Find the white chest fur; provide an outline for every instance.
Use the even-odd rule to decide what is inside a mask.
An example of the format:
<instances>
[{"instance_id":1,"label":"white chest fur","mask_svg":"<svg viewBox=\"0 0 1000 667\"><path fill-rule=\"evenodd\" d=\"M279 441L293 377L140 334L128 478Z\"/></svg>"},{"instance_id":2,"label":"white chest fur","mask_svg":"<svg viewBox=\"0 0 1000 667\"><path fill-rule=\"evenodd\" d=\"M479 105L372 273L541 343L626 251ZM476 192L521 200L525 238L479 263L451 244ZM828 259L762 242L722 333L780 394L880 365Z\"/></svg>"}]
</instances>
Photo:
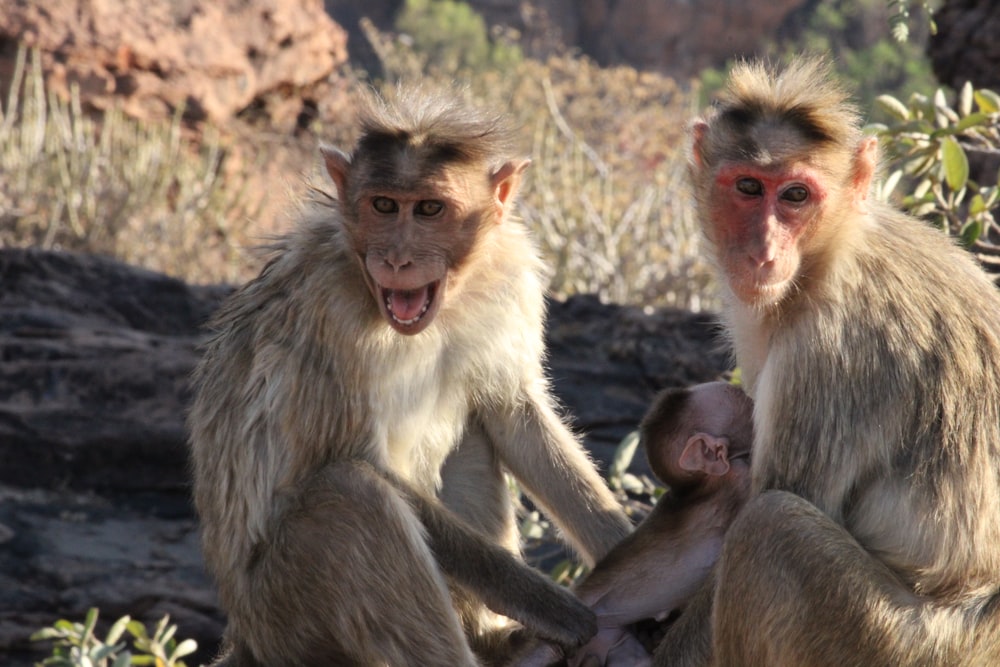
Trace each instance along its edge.
<instances>
[{"instance_id":1,"label":"white chest fur","mask_svg":"<svg viewBox=\"0 0 1000 667\"><path fill-rule=\"evenodd\" d=\"M369 408L375 431L373 435L386 457L383 463L399 475L425 491L434 492L440 484L439 471L445 459L461 439L469 412L467 380L461 368L451 363L439 336L426 335L405 339L395 336L373 360L375 368L370 368Z\"/></svg>"}]
</instances>

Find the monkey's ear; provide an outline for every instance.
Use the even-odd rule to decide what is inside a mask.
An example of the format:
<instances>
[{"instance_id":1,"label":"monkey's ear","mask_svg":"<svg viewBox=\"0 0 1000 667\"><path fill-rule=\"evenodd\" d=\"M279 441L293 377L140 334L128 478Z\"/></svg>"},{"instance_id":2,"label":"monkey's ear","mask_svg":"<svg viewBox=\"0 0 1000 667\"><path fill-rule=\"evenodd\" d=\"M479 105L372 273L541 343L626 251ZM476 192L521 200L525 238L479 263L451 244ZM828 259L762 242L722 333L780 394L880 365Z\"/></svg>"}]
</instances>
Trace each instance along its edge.
<instances>
[{"instance_id":1,"label":"monkey's ear","mask_svg":"<svg viewBox=\"0 0 1000 667\"><path fill-rule=\"evenodd\" d=\"M703 143L705 135L708 129L708 123L703 120L697 120L691 125L692 141L692 157L696 166L700 169L704 167L703 152Z\"/></svg>"},{"instance_id":2,"label":"monkey's ear","mask_svg":"<svg viewBox=\"0 0 1000 667\"><path fill-rule=\"evenodd\" d=\"M853 185L855 194L855 201L859 203L867 198L873 178L877 168L878 160L878 140L874 137L866 137L860 142L854 161Z\"/></svg>"},{"instance_id":3,"label":"monkey's ear","mask_svg":"<svg viewBox=\"0 0 1000 667\"><path fill-rule=\"evenodd\" d=\"M709 476L722 476L729 472L730 466L728 459L729 438L714 436L700 431L688 439L678 461L678 466L683 470L691 472L699 472Z\"/></svg>"},{"instance_id":4,"label":"monkey's ear","mask_svg":"<svg viewBox=\"0 0 1000 667\"><path fill-rule=\"evenodd\" d=\"M341 202L346 201L347 180L351 165L351 159L347 154L331 146L321 146L320 151L323 158L327 172L336 185L338 192L338 196Z\"/></svg>"},{"instance_id":5,"label":"monkey's ear","mask_svg":"<svg viewBox=\"0 0 1000 667\"><path fill-rule=\"evenodd\" d=\"M530 158L518 162L510 161L501 166L491 177L491 185L493 189L497 216L497 223L501 221L506 208L514 199L523 174L531 163Z\"/></svg>"}]
</instances>

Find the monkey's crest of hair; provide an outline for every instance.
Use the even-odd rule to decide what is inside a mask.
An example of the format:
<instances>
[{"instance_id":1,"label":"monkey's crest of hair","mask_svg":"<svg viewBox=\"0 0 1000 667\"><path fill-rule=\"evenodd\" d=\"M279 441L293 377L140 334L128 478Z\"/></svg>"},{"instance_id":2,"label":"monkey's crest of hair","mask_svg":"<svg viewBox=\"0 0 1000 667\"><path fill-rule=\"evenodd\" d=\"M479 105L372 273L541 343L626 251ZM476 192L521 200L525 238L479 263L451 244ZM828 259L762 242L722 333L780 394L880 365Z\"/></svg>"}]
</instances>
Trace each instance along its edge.
<instances>
[{"instance_id":1,"label":"monkey's crest of hair","mask_svg":"<svg viewBox=\"0 0 1000 667\"><path fill-rule=\"evenodd\" d=\"M486 163L497 168L515 154L517 132L504 114L467 103L468 91L458 86L439 90L420 85L401 84L384 94L370 90L360 98L359 120L363 134L354 152L365 150L375 155L388 148L418 151L435 159L437 163L468 164Z\"/></svg>"},{"instance_id":2,"label":"monkey's crest of hair","mask_svg":"<svg viewBox=\"0 0 1000 667\"><path fill-rule=\"evenodd\" d=\"M721 95L710 125L719 125L719 143L709 136L710 149L705 157L707 162L714 162L714 158L728 158L725 146L740 145L742 153L736 158L744 159L767 149L750 140L754 127L790 127L796 130L812 144L822 146L825 150L852 151L860 139L861 114L850 100L850 95L834 77L830 63L825 59L803 57L781 71L760 61L739 63L731 70L727 87ZM724 138L734 136L747 138L745 142L733 142Z\"/></svg>"}]
</instances>

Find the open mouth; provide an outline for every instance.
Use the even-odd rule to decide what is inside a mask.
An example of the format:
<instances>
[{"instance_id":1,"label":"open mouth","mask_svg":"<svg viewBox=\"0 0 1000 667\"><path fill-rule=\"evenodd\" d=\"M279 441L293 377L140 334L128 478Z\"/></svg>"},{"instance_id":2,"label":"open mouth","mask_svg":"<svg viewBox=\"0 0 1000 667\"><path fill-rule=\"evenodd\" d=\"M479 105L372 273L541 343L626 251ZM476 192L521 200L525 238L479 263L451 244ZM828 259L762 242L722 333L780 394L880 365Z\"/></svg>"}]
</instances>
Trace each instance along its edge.
<instances>
[{"instance_id":1,"label":"open mouth","mask_svg":"<svg viewBox=\"0 0 1000 667\"><path fill-rule=\"evenodd\" d=\"M415 289L390 289L379 286L381 301L386 316L392 326L402 333L408 334L418 333L430 322L437 310L437 297L441 281L435 281Z\"/></svg>"}]
</instances>

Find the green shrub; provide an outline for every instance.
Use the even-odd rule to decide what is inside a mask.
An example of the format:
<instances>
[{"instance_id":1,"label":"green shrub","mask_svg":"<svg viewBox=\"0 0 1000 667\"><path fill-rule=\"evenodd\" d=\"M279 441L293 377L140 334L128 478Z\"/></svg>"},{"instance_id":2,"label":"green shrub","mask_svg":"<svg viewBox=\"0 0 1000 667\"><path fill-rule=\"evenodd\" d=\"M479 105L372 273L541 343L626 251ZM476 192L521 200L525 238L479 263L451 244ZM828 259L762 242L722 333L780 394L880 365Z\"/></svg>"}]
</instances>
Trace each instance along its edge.
<instances>
[{"instance_id":1,"label":"green shrub","mask_svg":"<svg viewBox=\"0 0 1000 667\"><path fill-rule=\"evenodd\" d=\"M1 82L0 89L9 90L6 106L0 103L0 243L101 253L172 274L214 282L234 279L242 261L232 240L239 238L250 212L244 200L240 174L223 172L224 148L216 131L207 127L200 142L187 139L178 113L170 123L142 122L127 117L117 109L95 114L83 109L76 89L68 102L47 89L37 52L29 65L26 49L20 49L12 80Z\"/></svg>"},{"instance_id":2,"label":"green shrub","mask_svg":"<svg viewBox=\"0 0 1000 667\"><path fill-rule=\"evenodd\" d=\"M868 131L877 132L889 158L888 173L878 195L889 199L902 184L903 193L895 198L905 209L936 224L946 231L957 235L970 247L991 231L999 232L992 211L1000 202L1000 170L981 183L971 177L967 150L1000 152L1000 95L988 89L976 90L967 83L950 104L944 89L938 89L931 97L914 93L906 104L891 95L882 95L876 100L879 107L890 120L887 124L871 124Z\"/></svg>"},{"instance_id":3,"label":"green shrub","mask_svg":"<svg viewBox=\"0 0 1000 667\"><path fill-rule=\"evenodd\" d=\"M396 29L407 36L415 52L423 57L425 66L452 74L464 70L480 71L484 69L511 67L522 59L521 48L497 35L491 35L483 18L466 3L453 0L406 0L396 22Z\"/></svg>"},{"instance_id":4,"label":"green shrub","mask_svg":"<svg viewBox=\"0 0 1000 667\"><path fill-rule=\"evenodd\" d=\"M49 667L124 667L128 665L153 665L157 667L186 667L180 659L197 651L197 643L190 639L178 642L175 638L177 626L169 624L169 616L165 616L159 621L151 636L142 623L125 616L117 620L111 627L103 640L95 634L99 613L96 608L90 608L83 623L59 620L53 626L42 629L32 635L32 641L53 641L53 653L39 664ZM135 653L126 649L126 642L120 641L126 632L132 636Z\"/></svg>"}]
</instances>

